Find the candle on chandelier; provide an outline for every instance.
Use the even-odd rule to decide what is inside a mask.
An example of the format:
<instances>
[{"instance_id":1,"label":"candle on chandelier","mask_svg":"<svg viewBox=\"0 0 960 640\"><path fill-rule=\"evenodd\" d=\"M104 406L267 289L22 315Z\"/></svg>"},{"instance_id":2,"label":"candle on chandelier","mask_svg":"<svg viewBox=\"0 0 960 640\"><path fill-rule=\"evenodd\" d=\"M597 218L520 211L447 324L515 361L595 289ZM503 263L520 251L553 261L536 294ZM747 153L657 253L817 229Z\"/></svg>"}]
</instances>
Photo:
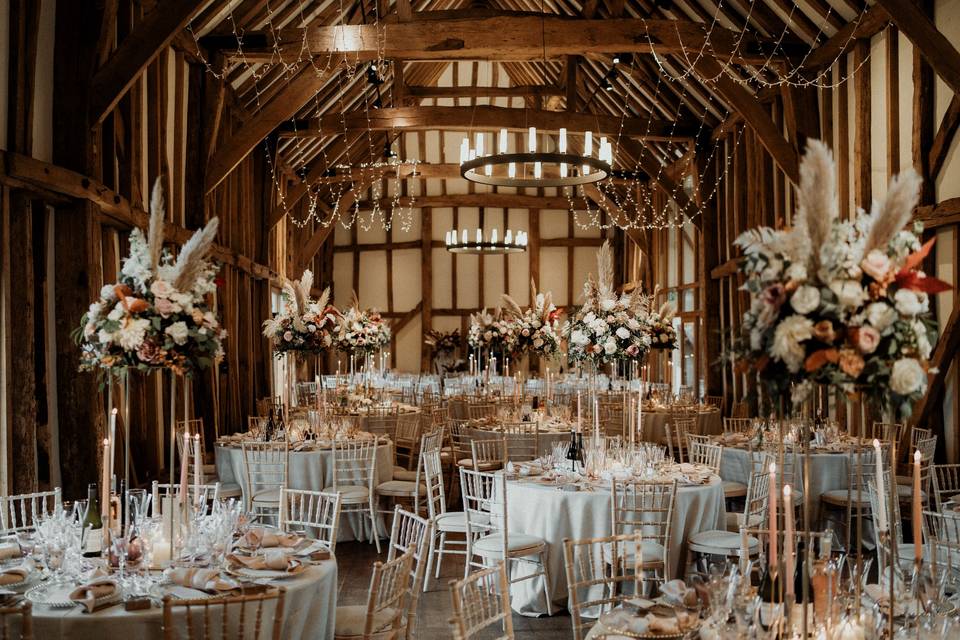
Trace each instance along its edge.
<instances>
[{"instance_id":1,"label":"candle on chandelier","mask_svg":"<svg viewBox=\"0 0 960 640\"><path fill-rule=\"evenodd\" d=\"M560 153L566 153L567 149L567 128L559 128L559 149Z\"/></svg>"},{"instance_id":2,"label":"candle on chandelier","mask_svg":"<svg viewBox=\"0 0 960 640\"><path fill-rule=\"evenodd\" d=\"M508 145L508 133L507 129L501 128L499 132L499 140L498 151L501 155L507 153Z\"/></svg>"},{"instance_id":3,"label":"candle on chandelier","mask_svg":"<svg viewBox=\"0 0 960 640\"><path fill-rule=\"evenodd\" d=\"M528 151L535 154L537 145L537 134L536 127L530 127L528 131Z\"/></svg>"},{"instance_id":4,"label":"candle on chandelier","mask_svg":"<svg viewBox=\"0 0 960 640\"><path fill-rule=\"evenodd\" d=\"M913 501L912 524L914 540L914 546L915 560L918 564L922 559L922 537L921 520L922 516L921 471L922 456L920 451L916 450L914 454L913 462Z\"/></svg>"}]
</instances>

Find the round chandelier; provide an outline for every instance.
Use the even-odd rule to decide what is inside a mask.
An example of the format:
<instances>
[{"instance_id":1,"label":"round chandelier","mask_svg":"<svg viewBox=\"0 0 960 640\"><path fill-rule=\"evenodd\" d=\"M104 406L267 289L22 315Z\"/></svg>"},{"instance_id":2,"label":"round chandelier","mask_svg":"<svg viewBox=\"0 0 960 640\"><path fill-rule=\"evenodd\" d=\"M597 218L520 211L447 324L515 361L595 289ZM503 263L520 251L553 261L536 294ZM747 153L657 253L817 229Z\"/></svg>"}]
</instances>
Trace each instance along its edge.
<instances>
[{"instance_id":1,"label":"round chandelier","mask_svg":"<svg viewBox=\"0 0 960 640\"><path fill-rule=\"evenodd\" d=\"M538 151L537 127L529 127L526 153L508 153L508 129L500 129L497 143L497 153L486 154L484 133L478 132L475 136L475 146L471 149L469 137L462 139L460 151L460 173L463 178L476 183L494 186L519 187L557 187L582 185L602 181L612 173L612 146L605 137L600 137L597 153L593 155L593 135L591 131L584 132L583 154L572 153L568 151L566 127L559 129L558 143L554 151Z\"/></svg>"},{"instance_id":2,"label":"round chandelier","mask_svg":"<svg viewBox=\"0 0 960 640\"><path fill-rule=\"evenodd\" d=\"M514 232L509 229L505 231L501 241L497 228L492 229L486 239L482 231L478 228L472 241L467 229L462 229L459 233L456 229L446 232L445 241L445 248L452 253L476 254L489 255L517 253L526 251L528 243L527 232L519 230Z\"/></svg>"}]
</instances>

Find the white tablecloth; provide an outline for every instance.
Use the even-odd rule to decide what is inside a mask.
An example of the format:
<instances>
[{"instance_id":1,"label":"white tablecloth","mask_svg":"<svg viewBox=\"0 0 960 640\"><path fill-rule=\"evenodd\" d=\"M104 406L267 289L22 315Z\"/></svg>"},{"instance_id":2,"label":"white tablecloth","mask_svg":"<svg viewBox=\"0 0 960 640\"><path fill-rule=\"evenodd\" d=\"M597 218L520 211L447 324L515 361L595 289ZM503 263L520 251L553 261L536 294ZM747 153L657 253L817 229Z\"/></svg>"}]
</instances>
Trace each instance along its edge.
<instances>
[{"instance_id":1,"label":"white tablecloth","mask_svg":"<svg viewBox=\"0 0 960 640\"><path fill-rule=\"evenodd\" d=\"M538 455L543 456L552 453L552 445L554 441L570 442L570 437L569 432L542 431L538 434L539 448ZM502 433L494 430L471 427L467 427L464 431L465 435L472 439L483 439L502 435ZM507 439L513 437L508 434Z\"/></svg>"},{"instance_id":2,"label":"white tablecloth","mask_svg":"<svg viewBox=\"0 0 960 640\"><path fill-rule=\"evenodd\" d=\"M552 598L562 607L566 607L567 591L562 542L564 538L583 539L612 535L611 512L611 495L608 489L597 488L593 491L568 492L534 481L512 481L507 483L509 530L545 538L548 544L548 568ZM693 533L725 527L725 510L722 483L715 475L707 485L679 487L676 498L670 544L670 577L680 577L685 564L686 541ZM545 601L540 577L511 585L512 608L519 613L529 615L546 614ZM514 572L530 571L520 563L515 563Z\"/></svg>"},{"instance_id":3,"label":"white tablecloth","mask_svg":"<svg viewBox=\"0 0 960 640\"><path fill-rule=\"evenodd\" d=\"M39 606L33 607L34 637L38 639L83 640L103 640L113 638L134 640L163 639L162 609L155 607L148 610L127 612L121 604L90 614L82 613L80 608L55 609ZM335 619L337 596L337 565L334 559L312 566L300 576L274 583L286 588L283 616L282 638L289 640L321 640L334 638ZM173 620L182 637L186 637L186 612L180 609ZM270 625L273 620L273 603L265 607L263 625ZM202 610L195 610L195 629L202 629ZM250 628L255 609L251 605L247 610L246 626ZM238 618L239 607L231 606L231 620ZM217 629L210 637L219 637L220 633Z\"/></svg>"},{"instance_id":4,"label":"white tablecloth","mask_svg":"<svg viewBox=\"0 0 960 640\"><path fill-rule=\"evenodd\" d=\"M814 523L818 521L820 508L820 495L827 491L848 488L850 454L842 453L811 453L809 487L811 502L811 515ZM748 484L749 477L752 472L753 464L750 452L746 449L734 447L724 447L721 460L720 474L723 479ZM797 457L798 465L796 479L798 484L803 482L802 457ZM762 455L758 451L755 456Z\"/></svg>"},{"instance_id":5,"label":"white tablecloth","mask_svg":"<svg viewBox=\"0 0 960 640\"><path fill-rule=\"evenodd\" d=\"M332 449L291 452L289 456L288 469L288 488L318 491L333 485L333 470ZM242 449L238 446L218 446L215 449L217 471L220 482L233 482L239 484L246 494L246 480ZM394 461L393 444L389 442L378 446L376 454L376 470L379 483L386 482L392 479ZM338 541L354 540L360 537L361 530L359 517L355 515L342 517Z\"/></svg>"}]
</instances>

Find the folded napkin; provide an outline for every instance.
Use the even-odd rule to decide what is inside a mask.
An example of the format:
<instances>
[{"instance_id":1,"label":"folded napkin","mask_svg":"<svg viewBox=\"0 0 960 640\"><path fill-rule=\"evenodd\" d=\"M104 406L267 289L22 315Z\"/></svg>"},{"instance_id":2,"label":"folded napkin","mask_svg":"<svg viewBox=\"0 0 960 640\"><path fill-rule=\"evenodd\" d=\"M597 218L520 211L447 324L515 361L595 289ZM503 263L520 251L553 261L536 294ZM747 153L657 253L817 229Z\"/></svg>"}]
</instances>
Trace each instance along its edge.
<instances>
[{"instance_id":1,"label":"folded napkin","mask_svg":"<svg viewBox=\"0 0 960 640\"><path fill-rule=\"evenodd\" d=\"M0 543L0 561L21 557L22 554L20 546L16 541Z\"/></svg>"},{"instance_id":2,"label":"folded napkin","mask_svg":"<svg viewBox=\"0 0 960 640\"><path fill-rule=\"evenodd\" d=\"M252 556L244 556L234 555L230 556L231 561L253 570L265 570L284 571L293 574L298 573L306 568L301 561L284 553L278 549L267 549L262 555Z\"/></svg>"},{"instance_id":3,"label":"folded napkin","mask_svg":"<svg viewBox=\"0 0 960 640\"><path fill-rule=\"evenodd\" d=\"M222 576L219 570L210 568L200 568L186 567L171 569L167 574L168 579L175 584L208 592L224 592L238 589L240 585L232 579Z\"/></svg>"},{"instance_id":4,"label":"folded napkin","mask_svg":"<svg viewBox=\"0 0 960 640\"><path fill-rule=\"evenodd\" d=\"M243 545L252 548L256 548L260 547L264 548L281 547L291 548L295 547L302 542L302 538L299 536L279 532L261 528L256 528L248 531L244 536L242 541Z\"/></svg>"},{"instance_id":5,"label":"folded napkin","mask_svg":"<svg viewBox=\"0 0 960 640\"><path fill-rule=\"evenodd\" d=\"M19 583L24 581L34 571L34 565L32 561L28 559L18 566L6 569L0 573L0 586L5 586Z\"/></svg>"},{"instance_id":6,"label":"folded napkin","mask_svg":"<svg viewBox=\"0 0 960 640\"><path fill-rule=\"evenodd\" d=\"M98 600L102 600L116 593L118 587L115 581L106 579L102 579L79 586L68 595L70 600L82 604L86 612L90 613L96 610L96 604Z\"/></svg>"},{"instance_id":7,"label":"folded napkin","mask_svg":"<svg viewBox=\"0 0 960 640\"><path fill-rule=\"evenodd\" d=\"M697 595L694 589L689 588L683 580L676 579L663 584L660 589L661 594L666 602L675 606L683 606L692 607L696 605L697 601Z\"/></svg>"}]
</instances>

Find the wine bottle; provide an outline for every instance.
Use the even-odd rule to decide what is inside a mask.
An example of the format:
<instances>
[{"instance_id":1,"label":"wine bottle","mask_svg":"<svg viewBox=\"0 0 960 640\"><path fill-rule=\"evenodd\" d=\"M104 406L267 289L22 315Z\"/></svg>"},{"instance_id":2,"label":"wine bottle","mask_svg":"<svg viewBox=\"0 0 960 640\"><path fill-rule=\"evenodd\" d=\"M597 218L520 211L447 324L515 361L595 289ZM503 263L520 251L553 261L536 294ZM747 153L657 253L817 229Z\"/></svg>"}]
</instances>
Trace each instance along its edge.
<instances>
[{"instance_id":1,"label":"wine bottle","mask_svg":"<svg viewBox=\"0 0 960 640\"><path fill-rule=\"evenodd\" d=\"M102 530L103 526L97 497L98 493L98 486L95 482L88 485L88 509L82 525L86 531L84 535L86 536L83 554L84 557L96 557L100 556L102 548Z\"/></svg>"},{"instance_id":2,"label":"wine bottle","mask_svg":"<svg viewBox=\"0 0 960 640\"><path fill-rule=\"evenodd\" d=\"M774 568L772 573L769 566L764 569L758 589L758 592L762 602L771 603L778 603L782 602L782 592L779 568Z\"/></svg>"}]
</instances>

